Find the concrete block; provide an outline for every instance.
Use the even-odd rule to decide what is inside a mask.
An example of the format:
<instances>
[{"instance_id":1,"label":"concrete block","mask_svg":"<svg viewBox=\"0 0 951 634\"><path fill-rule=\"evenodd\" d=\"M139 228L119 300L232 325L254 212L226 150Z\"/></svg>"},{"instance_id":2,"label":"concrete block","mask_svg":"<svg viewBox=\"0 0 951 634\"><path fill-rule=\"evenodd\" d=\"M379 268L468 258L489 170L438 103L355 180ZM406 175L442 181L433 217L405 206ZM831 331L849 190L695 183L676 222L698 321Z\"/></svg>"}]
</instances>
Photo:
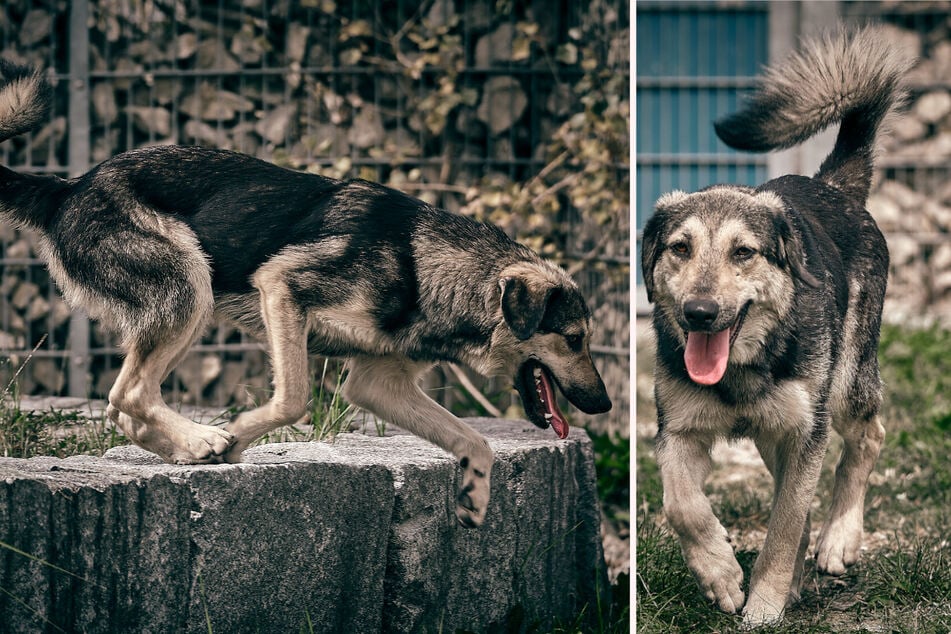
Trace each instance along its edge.
<instances>
[{"instance_id":1,"label":"concrete block","mask_svg":"<svg viewBox=\"0 0 951 634\"><path fill-rule=\"evenodd\" d=\"M177 466L163 464L154 456L135 447L114 448L103 457L0 459L0 628L3 632L66 631L103 632L359 632L516 631L572 622L581 611L593 616L607 583L599 537L599 521L591 444L582 430L575 429L565 442L525 422L469 419L488 438L497 456L492 483L492 501L484 527L475 530L458 527L452 510L461 475L452 457L426 442L395 430L384 437L343 433L332 443L281 443L251 448L240 465Z\"/></svg>"}]
</instances>

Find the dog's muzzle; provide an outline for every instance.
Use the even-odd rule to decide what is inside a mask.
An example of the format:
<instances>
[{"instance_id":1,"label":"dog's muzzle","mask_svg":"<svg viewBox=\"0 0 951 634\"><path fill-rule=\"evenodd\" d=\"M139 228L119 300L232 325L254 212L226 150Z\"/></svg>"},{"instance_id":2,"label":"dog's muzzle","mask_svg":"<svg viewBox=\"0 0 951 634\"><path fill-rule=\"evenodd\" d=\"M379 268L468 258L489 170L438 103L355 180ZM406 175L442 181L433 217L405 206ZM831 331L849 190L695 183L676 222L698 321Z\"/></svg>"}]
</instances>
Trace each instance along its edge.
<instances>
[{"instance_id":1,"label":"dog's muzzle","mask_svg":"<svg viewBox=\"0 0 951 634\"><path fill-rule=\"evenodd\" d=\"M568 437L569 423L559 408L557 401L556 385L574 406L588 414L604 413L610 410L612 405L602 380L592 366L596 385L586 389L562 385L548 368L536 360L530 359L519 368L515 378L515 386L521 398L526 415L531 422L541 428L552 427L560 439Z\"/></svg>"}]
</instances>

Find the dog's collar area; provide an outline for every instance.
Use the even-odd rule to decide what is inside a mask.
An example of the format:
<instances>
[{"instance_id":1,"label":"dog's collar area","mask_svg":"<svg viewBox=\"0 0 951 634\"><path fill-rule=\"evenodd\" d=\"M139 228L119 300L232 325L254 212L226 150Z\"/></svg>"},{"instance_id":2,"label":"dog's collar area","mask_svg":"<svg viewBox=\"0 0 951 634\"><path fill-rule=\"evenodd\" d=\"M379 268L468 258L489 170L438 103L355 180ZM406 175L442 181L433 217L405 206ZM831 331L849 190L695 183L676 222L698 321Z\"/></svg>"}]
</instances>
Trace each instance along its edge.
<instances>
[{"instance_id":1,"label":"dog's collar area","mask_svg":"<svg viewBox=\"0 0 951 634\"><path fill-rule=\"evenodd\" d=\"M532 423L541 428L552 427L560 439L567 438L569 431L569 425L567 420L559 409L557 402L557 396L550 371L541 363L532 359L524 363L518 371L515 382L516 388L521 398L526 415Z\"/></svg>"}]
</instances>

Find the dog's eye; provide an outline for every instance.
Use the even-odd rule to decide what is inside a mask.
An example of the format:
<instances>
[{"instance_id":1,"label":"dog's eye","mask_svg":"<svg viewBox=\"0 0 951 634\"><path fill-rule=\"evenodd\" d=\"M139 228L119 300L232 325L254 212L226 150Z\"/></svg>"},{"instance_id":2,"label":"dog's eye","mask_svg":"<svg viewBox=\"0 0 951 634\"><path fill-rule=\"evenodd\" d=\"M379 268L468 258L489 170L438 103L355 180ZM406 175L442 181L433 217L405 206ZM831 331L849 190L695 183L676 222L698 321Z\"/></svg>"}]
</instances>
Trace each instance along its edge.
<instances>
[{"instance_id":1,"label":"dog's eye","mask_svg":"<svg viewBox=\"0 0 951 634\"><path fill-rule=\"evenodd\" d=\"M671 252L676 255L684 257L689 255L690 251L689 245L685 242L681 242L672 243L669 248Z\"/></svg>"},{"instance_id":2,"label":"dog's eye","mask_svg":"<svg viewBox=\"0 0 951 634\"><path fill-rule=\"evenodd\" d=\"M741 246L736 248L733 253L733 257L737 260L741 261L750 259L757 252L753 249L745 246Z\"/></svg>"},{"instance_id":3,"label":"dog's eye","mask_svg":"<svg viewBox=\"0 0 951 634\"><path fill-rule=\"evenodd\" d=\"M580 352L583 347L583 343L584 339L583 335L579 334L571 334L569 335L565 335L565 340L570 349L576 352Z\"/></svg>"}]
</instances>

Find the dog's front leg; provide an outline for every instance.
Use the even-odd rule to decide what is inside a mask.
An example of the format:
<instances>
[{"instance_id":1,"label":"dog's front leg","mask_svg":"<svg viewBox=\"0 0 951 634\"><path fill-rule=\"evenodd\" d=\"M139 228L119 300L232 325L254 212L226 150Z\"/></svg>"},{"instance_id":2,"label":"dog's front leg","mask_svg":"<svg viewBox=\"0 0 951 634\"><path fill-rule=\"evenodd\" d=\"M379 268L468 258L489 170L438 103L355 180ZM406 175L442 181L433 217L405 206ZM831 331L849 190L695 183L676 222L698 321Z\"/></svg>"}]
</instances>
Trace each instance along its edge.
<instances>
[{"instance_id":1,"label":"dog's front leg","mask_svg":"<svg viewBox=\"0 0 951 634\"><path fill-rule=\"evenodd\" d=\"M705 596L726 613L736 613L743 605L744 596L741 587L743 573L736 559L726 531L714 515L709 501L703 492L703 486L711 466L710 450L714 439L710 435L698 433L668 433L661 424L656 447L656 455L662 478L664 508L667 519L678 535L686 563L698 582Z\"/></svg>"},{"instance_id":2,"label":"dog's front leg","mask_svg":"<svg viewBox=\"0 0 951 634\"><path fill-rule=\"evenodd\" d=\"M816 490L826 443L823 434L809 435L812 430L821 428L822 420L804 427L807 431L804 435L797 432L778 442L762 443L758 440L764 460L772 473L775 483L774 499L765 542L751 573L749 597L743 612L745 626L752 627L774 623L781 619L786 605L798 599L803 560L808 543L807 529L810 505Z\"/></svg>"},{"instance_id":3,"label":"dog's front leg","mask_svg":"<svg viewBox=\"0 0 951 634\"><path fill-rule=\"evenodd\" d=\"M457 496L456 515L459 522L468 528L482 525L489 500L490 476L494 458L492 452L484 438L426 395L417 384L418 376L430 366L416 363L402 357L357 357L350 360L348 376L344 385L344 399L371 412L379 417L431 442L458 458L463 469L463 484Z\"/></svg>"}]
</instances>

